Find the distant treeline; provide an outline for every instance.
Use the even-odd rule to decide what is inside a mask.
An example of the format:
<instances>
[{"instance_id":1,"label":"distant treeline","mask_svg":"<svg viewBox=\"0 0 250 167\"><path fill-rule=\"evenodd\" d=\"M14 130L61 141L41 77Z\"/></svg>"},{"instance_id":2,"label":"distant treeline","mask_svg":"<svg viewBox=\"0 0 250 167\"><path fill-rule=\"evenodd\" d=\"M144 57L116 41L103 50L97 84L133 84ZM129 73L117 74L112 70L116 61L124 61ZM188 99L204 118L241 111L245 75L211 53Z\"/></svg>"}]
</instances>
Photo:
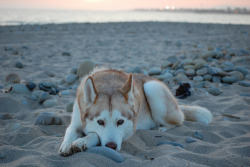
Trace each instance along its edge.
<instances>
[{"instance_id":1,"label":"distant treeline","mask_svg":"<svg viewBox=\"0 0 250 167\"><path fill-rule=\"evenodd\" d=\"M230 14L243 14L250 15L250 9L244 8L231 8L229 7L225 9L182 9L184 8L176 9L136 9L136 11L151 11L168 12L184 12L201 13L213 13Z\"/></svg>"}]
</instances>

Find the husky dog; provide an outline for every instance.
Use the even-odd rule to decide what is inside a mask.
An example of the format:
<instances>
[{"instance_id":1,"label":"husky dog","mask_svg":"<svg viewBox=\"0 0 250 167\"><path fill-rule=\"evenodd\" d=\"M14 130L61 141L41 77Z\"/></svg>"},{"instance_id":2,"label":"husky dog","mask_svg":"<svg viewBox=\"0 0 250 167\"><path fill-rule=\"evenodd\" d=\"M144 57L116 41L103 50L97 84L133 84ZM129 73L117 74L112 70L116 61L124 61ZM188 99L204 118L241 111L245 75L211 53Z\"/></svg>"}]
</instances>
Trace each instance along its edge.
<instances>
[{"instance_id":1,"label":"husky dog","mask_svg":"<svg viewBox=\"0 0 250 167\"><path fill-rule=\"evenodd\" d=\"M202 123L209 124L212 119L212 115L209 110L198 106L185 106L179 105L174 97L166 85L152 77L141 74L128 74L124 72L102 68L95 68L91 74L85 77L84 77L77 91L77 96L73 108L73 113L71 123L67 129L65 135L64 140L58 152L61 156L68 156L76 152L83 151L88 148L98 145L105 146L113 149L119 151L121 148L122 141L124 141L134 134L137 129L151 129L158 128L164 131L171 125L181 125L185 119L189 121L197 121Z\"/></svg>"}]
</instances>

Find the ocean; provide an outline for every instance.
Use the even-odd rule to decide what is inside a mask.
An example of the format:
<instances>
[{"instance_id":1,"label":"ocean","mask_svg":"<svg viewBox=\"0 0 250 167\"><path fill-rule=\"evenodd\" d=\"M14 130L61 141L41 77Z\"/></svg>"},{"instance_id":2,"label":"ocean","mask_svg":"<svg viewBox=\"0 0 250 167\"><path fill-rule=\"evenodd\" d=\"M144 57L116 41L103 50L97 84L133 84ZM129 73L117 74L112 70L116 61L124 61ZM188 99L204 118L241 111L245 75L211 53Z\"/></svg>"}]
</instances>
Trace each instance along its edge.
<instances>
[{"instance_id":1,"label":"ocean","mask_svg":"<svg viewBox=\"0 0 250 167\"><path fill-rule=\"evenodd\" d=\"M0 9L0 26L13 25L40 24L51 24L74 23L95 23L118 22L144 22L148 21L159 22L176 22L199 23L225 24L237 24L250 25L250 15L219 14L205 13L195 13L171 12L149 11L95 11L73 10L59 10L23 9Z\"/></svg>"}]
</instances>

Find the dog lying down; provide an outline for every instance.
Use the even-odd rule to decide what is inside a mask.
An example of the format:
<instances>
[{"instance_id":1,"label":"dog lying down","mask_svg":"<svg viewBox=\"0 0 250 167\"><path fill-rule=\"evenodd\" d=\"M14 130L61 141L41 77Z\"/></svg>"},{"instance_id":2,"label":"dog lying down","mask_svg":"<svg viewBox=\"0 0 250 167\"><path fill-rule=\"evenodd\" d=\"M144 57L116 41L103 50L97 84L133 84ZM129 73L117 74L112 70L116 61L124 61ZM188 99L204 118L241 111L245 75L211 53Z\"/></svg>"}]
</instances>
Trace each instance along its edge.
<instances>
[{"instance_id":1,"label":"dog lying down","mask_svg":"<svg viewBox=\"0 0 250 167\"><path fill-rule=\"evenodd\" d=\"M154 78L141 74L128 74L124 72L102 68L95 68L91 74L83 78L81 83L77 91L77 96L74 104L71 123L67 129L65 135L64 140L58 152L61 156L68 156L76 152L83 151L91 147L99 145L108 147L118 151L121 149L122 140L124 141L134 134L137 129L152 129L157 128L160 130L165 131L170 125L181 125L185 119L189 121L196 121L207 124L211 123L212 117L210 111L205 108L197 106L187 106L179 105L174 97L166 85ZM82 137L84 133L86 136Z\"/></svg>"}]
</instances>

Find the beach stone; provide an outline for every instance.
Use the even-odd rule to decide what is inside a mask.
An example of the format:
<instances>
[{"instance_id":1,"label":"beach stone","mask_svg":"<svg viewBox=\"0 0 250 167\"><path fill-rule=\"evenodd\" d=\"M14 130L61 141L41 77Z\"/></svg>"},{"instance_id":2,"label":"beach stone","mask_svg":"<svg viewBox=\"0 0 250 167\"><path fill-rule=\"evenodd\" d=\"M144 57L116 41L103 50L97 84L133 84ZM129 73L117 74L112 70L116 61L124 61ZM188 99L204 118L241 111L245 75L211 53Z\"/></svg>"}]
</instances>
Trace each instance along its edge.
<instances>
[{"instance_id":1,"label":"beach stone","mask_svg":"<svg viewBox=\"0 0 250 167\"><path fill-rule=\"evenodd\" d=\"M206 52L202 57L204 59L206 59L210 57L212 58L216 57L216 54L218 54L214 51L208 51L210 52Z\"/></svg>"},{"instance_id":2,"label":"beach stone","mask_svg":"<svg viewBox=\"0 0 250 167\"><path fill-rule=\"evenodd\" d=\"M231 84L237 82L237 81L236 77L232 76L226 76L222 78L222 82L225 83Z\"/></svg>"},{"instance_id":3,"label":"beach stone","mask_svg":"<svg viewBox=\"0 0 250 167\"><path fill-rule=\"evenodd\" d=\"M27 105L28 105L28 101L26 99L22 99L21 102L22 104Z\"/></svg>"},{"instance_id":4,"label":"beach stone","mask_svg":"<svg viewBox=\"0 0 250 167\"><path fill-rule=\"evenodd\" d=\"M245 77L245 79L250 80L250 74L247 74Z\"/></svg>"},{"instance_id":5,"label":"beach stone","mask_svg":"<svg viewBox=\"0 0 250 167\"><path fill-rule=\"evenodd\" d=\"M126 71L129 73L142 73L142 71L140 67L139 66L135 66L137 67L130 68Z\"/></svg>"},{"instance_id":6,"label":"beach stone","mask_svg":"<svg viewBox=\"0 0 250 167\"><path fill-rule=\"evenodd\" d=\"M185 82L189 81L189 78L183 73L179 73L174 79L174 81L181 82Z\"/></svg>"},{"instance_id":7,"label":"beach stone","mask_svg":"<svg viewBox=\"0 0 250 167\"><path fill-rule=\"evenodd\" d=\"M2 120L6 120L13 119L13 116L11 114L7 113L2 113L4 114L0 114L0 119Z\"/></svg>"},{"instance_id":8,"label":"beach stone","mask_svg":"<svg viewBox=\"0 0 250 167\"><path fill-rule=\"evenodd\" d=\"M178 70L174 72L174 76L176 76L181 73L185 74L186 71L183 69L178 69Z\"/></svg>"},{"instance_id":9,"label":"beach stone","mask_svg":"<svg viewBox=\"0 0 250 167\"><path fill-rule=\"evenodd\" d=\"M70 91L68 90L63 90L62 92L61 90L61 95L69 95L70 93Z\"/></svg>"},{"instance_id":10,"label":"beach stone","mask_svg":"<svg viewBox=\"0 0 250 167\"><path fill-rule=\"evenodd\" d=\"M71 84L74 83L77 79L77 75L75 74L69 74L65 77L65 81L67 84Z\"/></svg>"},{"instance_id":11,"label":"beach stone","mask_svg":"<svg viewBox=\"0 0 250 167\"><path fill-rule=\"evenodd\" d=\"M195 69L195 66L193 65L186 65L183 67L185 70L194 69Z\"/></svg>"},{"instance_id":12,"label":"beach stone","mask_svg":"<svg viewBox=\"0 0 250 167\"><path fill-rule=\"evenodd\" d=\"M77 74L77 67L74 67L70 69L70 73L73 74Z\"/></svg>"},{"instance_id":13,"label":"beach stone","mask_svg":"<svg viewBox=\"0 0 250 167\"><path fill-rule=\"evenodd\" d=\"M71 102L67 104L66 107L66 111L69 112L73 112L73 110L74 102Z\"/></svg>"},{"instance_id":14,"label":"beach stone","mask_svg":"<svg viewBox=\"0 0 250 167\"><path fill-rule=\"evenodd\" d=\"M177 62L178 60L176 56L171 56L167 58L167 62L168 61L173 64Z\"/></svg>"},{"instance_id":15,"label":"beach stone","mask_svg":"<svg viewBox=\"0 0 250 167\"><path fill-rule=\"evenodd\" d=\"M34 124L37 125L60 125L62 124L62 120L58 117L56 117L53 113L47 112L42 112L44 113L40 113L36 118Z\"/></svg>"},{"instance_id":16,"label":"beach stone","mask_svg":"<svg viewBox=\"0 0 250 167\"><path fill-rule=\"evenodd\" d=\"M216 87L213 85L208 89L208 91L209 93L215 96L218 96L220 93L221 95L221 93L220 89Z\"/></svg>"},{"instance_id":17,"label":"beach stone","mask_svg":"<svg viewBox=\"0 0 250 167\"><path fill-rule=\"evenodd\" d=\"M64 52L63 51L62 56L70 56L72 55L68 52Z\"/></svg>"},{"instance_id":18,"label":"beach stone","mask_svg":"<svg viewBox=\"0 0 250 167\"><path fill-rule=\"evenodd\" d=\"M163 75L164 80L163 78L164 83L165 82L169 82L173 79L173 75L171 73L167 72Z\"/></svg>"},{"instance_id":19,"label":"beach stone","mask_svg":"<svg viewBox=\"0 0 250 167\"><path fill-rule=\"evenodd\" d=\"M250 82L248 81L239 81L239 83L238 81L239 85L246 87L250 87Z\"/></svg>"},{"instance_id":20,"label":"beach stone","mask_svg":"<svg viewBox=\"0 0 250 167\"><path fill-rule=\"evenodd\" d=\"M28 88L27 89L26 85L22 84L14 84L13 87L13 91L16 93L21 94L25 94L30 92Z\"/></svg>"},{"instance_id":21,"label":"beach stone","mask_svg":"<svg viewBox=\"0 0 250 167\"><path fill-rule=\"evenodd\" d=\"M56 84L46 82L42 82L38 84L39 89L49 93L49 94L56 95L59 91L58 87L55 85Z\"/></svg>"},{"instance_id":22,"label":"beach stone","mask_svg":"<svg viewBox=\"0 0 250 167\"><path fill-rule=\"evenodd\" d=\"M215 58L219 59L225 56L225 54L221 51L216 51L216 55Z\"/></svg>"},{"instance_id":23,"label":"beach stone","mask_svg":"<svg viewBox=\"0 0 250 167\"><path fill-rule=\"evenodd\" d=\"M198 70L204 67L207 63L205 60L201 59L197 59L196 61L195 59L195 70Z\"/></svg>"},{"instance_id":24,"label":"beach stone","mask_svg":"<svg viewBox=\"0 0 250 167\"><path fill-rule=\"evenodd\" d=\"M234 70L234 66L233 63L232 63L228 61L227 61L223 63L222 68L223 71L229 72Z\"/></svg>"},{"instance_id":25,"label":"beach stone","mask_svg":"<svg viewBox=\"0 0 250 167\"><path fill-rule=\"evenodd\" d=\"M165 145L166 144L174 146L178 146L182 148L184 148L184 145L181 144L176 142L168 141L164 141L159 143L155 146Z\"/></svg>"},{"instance_id":26,"label":"beach stone","mask_svg":"<svg viewBox=\"0 0 250 167\"><path fill-rule=\"evenodd\" d=\"M205 68L202 68L196 71L196 75L201 76L206 75L208 71L207 68L208 67L203 67Z\"/></svg>"},{"instance_id":27,"label":"beach stone","mask_svg":"<svg viewBox=\"0 0 250 167\"><path fill-rule=\"evenodd\" d=\"M196 131L193 133L193 137L200 140L203 140L203 135L200 133Z\"/></svg>"},{"instance_id":28,"label":"beach stone","mask_svg":"<svg viewBox=\"0 0 250 167\"><path fill-rule=\"evenodd\" d=\"M227 73L231 76L235 77L237 81L245 79L244 78L244 76L241 72L237 71L234 71Z\"/></svg>"},{"instance_id":29,"label":"beach stone","mask_svg":"<svg viewBox=\"0 0 250 167\"><path fill-rule=\"evenodd\" d=\"M192 143L197 141L195 139L191 137L187 137L185 140L186 143Z\"/></svg>"},{"instance_id":30,"label":"beach stone","mask_svg":"<svg viewBox=\"0 0 250 167\"><path fill-rule=\"evenodd\" d=\"M161 70L165 69L172 66L173 64L172 63L168 61L164 61L161 65Z\"/></svg>"},{"instance_id":31,"label":"beach stone","mask_svg":"<svg viewBox=\"0 0 250 167\"><path fill-rule=\"evenodd\" d=\"M219 68L213 67L208 67L208 74L213 75L217 75L219 71L223 71Z\"/></svg>"},{"instance_id":32,"label":"beach stone","mask_svg":"<svg viewBox=\"0 0 250 167\"><path fill-rule=\"evenodd\" d=\"M14 73L10 73L10 75L9 73L5 80L5 82L10 83L20 83L20 79L19 75L18 75Z\"/></svg>"},{"instance_id":33,"label":"beach stone","mask_svg":"<svg viewBox=\"0 0 250 167\"><path fill-rule=\"evenodd\" d=\"M50 77L55 77L55 75L52 71L48 70L43 71L46 72L44 73Z\"/></svg>"},{"instance_id":34,"label":"beach stone","mask_svg":"<svg viewBox=\"0 0 250 167\"><path fill-rule=\"evenodd\" d=\"M148 73L150 76L155 75L160 75L161 73L161 69L155 68L153 68L149 70Z\"/></svg>"},{"instance_id":35,"label":"beach stone","mask_svg":"<svg viewBox=\"0 0 250 167\"><path fill-rule=\"evenodd\" d=\"M48 108L55 106L57 104L57 100L54 98L46 100L43 102L43 107Z\"/></svg>"},{"instance_id":36,"label":"beach stone","mask_svg":"<svg viewBox=\"0 0 250 167\"><path fill-rule=\"evenodd\" d=\"M0 153L0 159L4 159L5 155L2 153Z\"/></svg>"},{"instance_id":37,"label":"beach stone","mask_svg":"<svg viewBox=\"0 0 250 167\"><path fill-rule=\"evenodd\" d=\"M205 81L211 81L212 80L212 76L210 75L204 75L203 78Z\"/></svg>"},{"instance_id":38,"label":"beach stone","mask_svg":"<svg viewBox=\"0 0 250 167\"><path fill-rule=\"evenodd\" d=\"M29 83L26 83L27 88L30 90L32 90L36 88L36 84L32 82L27 82Z\"/></svg>"},{"instance_id":39,"label":"beach stone","mask_svg":"<svg viewBox=\"0 0 250 167\"><path fill-rule=\"evenodd\" d=\"M182 42L178 40L175 44L177 45L175 46L181 47L182 46Z\"/></svg>"},{"instance_id":40,"label":"beach stone","mask_svg":"<svg viewBox=\"0 0 250 167\"><path fill-rule=\"evenodd\" d=\"M196 76L192 78L194 79L192 80L197 81L203 81L203 77L201 76Z\"/></svg>"},{"instance_id":41,"label":"beach stone","mask_svg":"<svg viewBox=\"0 0 250 167\"><path fill-rule=\"evenodd\" d=\"M245 76L249 73L247 69L243 67L237 67L236 66L235 71L239 71L240 72Z\"/></svg>"},{"instance_id":42,"label":"beach stone","mask_svg":"<svg viewBox=\"0 0 250 167\"><path fill-rule=\"evenodd\" d=\"M185 74L189 77L191 77L195 76L195 70L193 69L190 69L186 70Z\"/></svg>"},{"instance_id":43,"label":"beach stone","mask_svg":"<svg viewBox=\"0 0 250 167\"><path fill-rule=\"evenodd\" d=\"M124 162L124 158L122 156L119 152L107 147L103 147L99 146L100 147L91 147L86 150L87 153L92 153L101 155L111 159L116 162L119 163L120 163Z\"/></svg>"},{"instance_id":44,"label":"beach stone","mask_svg":"<svg viewBox=\"0 0 250 167\"><path fill-rule=\"evenodd\" d=\"M221 83L221 77L219 76L213 76L212 81L214 83Z\"/></svg>"},{"instance_id":45,"label":"beach stone","mask_svg":"<svg viewBox=\"0 0 250 167\"><path fill-rule=\"evenodd\" d=\"M77 71L77 75L78 77L82 77L90 73L91 70L92 72L93 68L94 70L95 64L92 60L87 60L83 62L82 62L78 68Z\"/></svg>"},{"instance_id":46,"label":"beach stone","mask_svg":"<svg viewBox=\"0 0 250 167\"><path fill-rule=\"evenodd\" d=\"M19 61L17 63L16 61L15 67L18 68L23 68L23 64Z\"/></svg>"},{"instance_id":47,"label":"beach stone","mask_svg":"<svg viewBox=\"0 0 250 167\"><path fill-rule=\"evenodd\" d=\"M43 102L49 98L49 93L48 92L44 92L40 90L35 90L34 92L33 90L31 97L30 95L31 100L36 101L37 101L42 104Z\"/></svg>"}]
</instances>

